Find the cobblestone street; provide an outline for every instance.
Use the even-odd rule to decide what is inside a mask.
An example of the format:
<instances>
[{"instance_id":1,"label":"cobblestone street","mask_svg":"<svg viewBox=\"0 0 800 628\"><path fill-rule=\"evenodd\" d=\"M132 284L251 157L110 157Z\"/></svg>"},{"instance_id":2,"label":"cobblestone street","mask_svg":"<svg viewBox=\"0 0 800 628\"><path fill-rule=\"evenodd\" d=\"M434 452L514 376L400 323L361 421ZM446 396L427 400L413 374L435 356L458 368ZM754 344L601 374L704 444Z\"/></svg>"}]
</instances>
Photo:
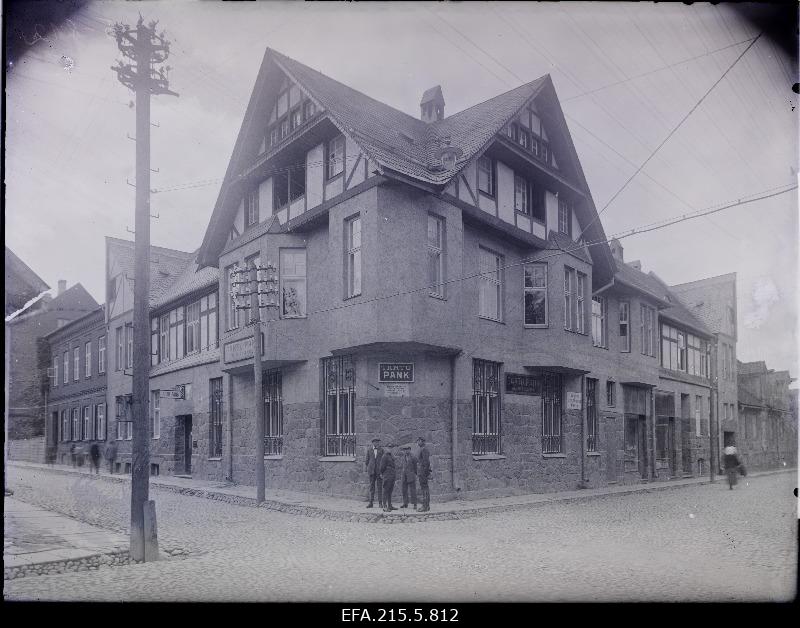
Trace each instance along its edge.
<instances>
[{"instance_id":1,"label":"cobblestone street","mask_svg":"<svg viewBox=\"0 0 800 628\"><path fill-rule=\"evenodd\" d=\"M790 472L747 479L731 492L723 482L664 491L541 505L527 510L488 514L465 520L388 525L331 521L227 504L156 489L150 491L157 504L160 547L183 548L188 557L82 572L28 577L4 582L4 598L21 600L298 601L481 601L790 600L795 592L797 550L796 473ZM122 533L128 525L129 486L87 476L73 477L10 466L8 481L16 500L38 505Z\"/></svg>"}]
</instances>

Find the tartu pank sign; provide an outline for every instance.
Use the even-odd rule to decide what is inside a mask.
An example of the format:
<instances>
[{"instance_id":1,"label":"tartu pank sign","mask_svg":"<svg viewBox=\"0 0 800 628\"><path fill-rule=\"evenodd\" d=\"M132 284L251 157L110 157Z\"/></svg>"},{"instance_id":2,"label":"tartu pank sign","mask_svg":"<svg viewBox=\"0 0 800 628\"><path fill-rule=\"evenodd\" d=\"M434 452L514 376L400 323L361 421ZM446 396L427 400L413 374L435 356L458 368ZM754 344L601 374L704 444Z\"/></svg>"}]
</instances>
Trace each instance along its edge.
<instances>
[{"instance_id":1,"label":"tartu pank sign","mask_svg":"<svg viewBox=\"0 0 800 628\"><path fill-rule=\"evenodd\" d=\"M414 383L414 363L379 363L379 383Z\"/></svg>"}]
</instances>

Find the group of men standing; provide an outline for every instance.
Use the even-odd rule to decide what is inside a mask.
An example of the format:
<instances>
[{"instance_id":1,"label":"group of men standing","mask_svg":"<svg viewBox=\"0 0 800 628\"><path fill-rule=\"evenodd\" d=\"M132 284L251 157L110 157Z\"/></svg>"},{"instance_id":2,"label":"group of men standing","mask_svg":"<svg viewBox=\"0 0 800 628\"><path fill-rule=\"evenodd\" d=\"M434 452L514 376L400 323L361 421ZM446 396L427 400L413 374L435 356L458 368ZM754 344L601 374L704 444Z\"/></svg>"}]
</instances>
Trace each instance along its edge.
<instances>
[{"instance_id":1,"label":"group of men standing","mask_svg":"<svg viewBox=\"0 0 800 628\"><path fill-rule=\"evenodd\" d=\"M412 507L418 512L430 511L429 479L431 474L430 457L424 438L418 437L417 442L419 449L417 457L411 455L411 445L405 445L400 448L402 453L400 477L403 500L402 508L408 508L410 495ZM397 510L392 505L392 495L396 479L396 462L390 450L397 446L389 444L385 450L381 445L381 440L376 438L371 441L373 445L366 451L365 470L369 476L369 500L367 508L374 508L374 496L377 488L379 506L386 512ZM417 496L416 485L418 479L421 495L421 505L417 509Z\"/></svg>"}]
</instances>

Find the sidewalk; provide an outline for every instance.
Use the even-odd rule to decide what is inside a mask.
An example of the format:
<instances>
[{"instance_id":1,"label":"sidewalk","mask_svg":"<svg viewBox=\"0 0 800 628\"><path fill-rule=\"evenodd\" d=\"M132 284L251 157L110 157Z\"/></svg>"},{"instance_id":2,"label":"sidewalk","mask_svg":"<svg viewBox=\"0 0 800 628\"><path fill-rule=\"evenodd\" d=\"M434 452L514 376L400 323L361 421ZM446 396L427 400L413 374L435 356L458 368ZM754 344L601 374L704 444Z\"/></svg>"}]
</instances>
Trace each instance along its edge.
<instances>
[{"instance_id":1,"label":"sidewalk","mask_svg":"<svg viewBox=\"0 0 800 628\"><path fill-rule=\"evenodd\" d=\"M3 557L5 578L42 573L50 573L67 570L88 569L100 564L125 563L127 559L129 541L127 537L6 496L4 500L4 546Z\"/></svg>"},{"instance_id":2,"label":"sidewalk","mask_svg":"<svg viewBox=\"0 0 800 628\"><path fill-rule=\"evenodd\" d=\"M544 504L582 500L608 496L650 492L708 484L710 480L705 477L672 480L635 485L621 485L590 489L479 499L465 499L431 504L431 511L424 513L399 508L393 513L385 513L378 508L366 509L365 504L358 500L266 488L265 501L260 507L287 513L326 519L378 523L401 523L461 519L492 512L524 509ZM257 507L254 487L206 480L167 476L150 477L150 487L244 506ZM99 476L68 466L39 464L9 460L8 465L56 474L77 475L98 480L130 483L130 475L111 474L101 471ZM750 473L749 478L796 471L795 467L782 469ZM717 476L716 483L722 487L725 483L725 476Z\"/></svg>"}]
</instances>

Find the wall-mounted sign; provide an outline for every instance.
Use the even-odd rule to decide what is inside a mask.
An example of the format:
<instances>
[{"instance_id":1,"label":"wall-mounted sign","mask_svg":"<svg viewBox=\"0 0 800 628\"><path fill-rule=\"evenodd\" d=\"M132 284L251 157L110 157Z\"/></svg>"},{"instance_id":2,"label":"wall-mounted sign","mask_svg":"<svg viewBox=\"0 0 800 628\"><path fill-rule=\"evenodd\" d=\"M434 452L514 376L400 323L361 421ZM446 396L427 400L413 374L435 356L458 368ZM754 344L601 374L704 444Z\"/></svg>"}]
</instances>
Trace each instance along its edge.
<instances>
[{"instance_id":1,"label":"wall-mounted sign","mask_svg":"<svg viewBox=\"0 0 800 628\"><path fill-rule=\"evenodd\" d=\"M533 376L525 374L510 373L506 373L506 392L512 394L542 396L542 381L540 377Z\"/></svg>"},{"instance_id":2,"label":"wall-mounted sign","mask_svg":"<svg viewBox=\"0 0 800 628\"><path fill-rule=\"evenodd\" d=\"M409 397L409 387L407 384L399 383L388 383L383 388L385 397Z\"/></svg>"},{"instance_id":3,"label":"wall-mounted sign","mask_svg":"<svg viewBox=\"0 0 800 628\"><path fill-rule=\"evenodd\" d=\"M168 390L159 390L159 398L167 398L179 400L183 400L186 398L185 391L185 385L176 385L174 389Z\"/></svg>"},{"instance_id":4,"label":"wall-mounted sign","mask_svg":"<svg viewBox=\"0 0 800 628\"><path fill-rule=\"evenodd\" d=\"M379 383L391 383L393 382L414 383L414 363L379 363Z\"/></svg>"},{"instance_id":5,"label":"wall-mounted sign","mask_svg":"<svg viewBox=\"0 0 800 628\"><path fill-rule=\"evenodd\" d=\"M223 358L225 363L235 362L253 357L253 340L252 335L244 338L225 344L223 350ZM261 354L264 355L264 336L262 332L261 337Z\"/></svg>"},{"instance_id":6,"label":"wall-mounted sign","mask_svg":"<svg viewBox=\"0 0 800 628\"><path fill-rule=\"evenodd\" d=\"M580 392L566 392L566 410L581 410L582 406L582 396Z\"/></svg>"}]
</instances>

